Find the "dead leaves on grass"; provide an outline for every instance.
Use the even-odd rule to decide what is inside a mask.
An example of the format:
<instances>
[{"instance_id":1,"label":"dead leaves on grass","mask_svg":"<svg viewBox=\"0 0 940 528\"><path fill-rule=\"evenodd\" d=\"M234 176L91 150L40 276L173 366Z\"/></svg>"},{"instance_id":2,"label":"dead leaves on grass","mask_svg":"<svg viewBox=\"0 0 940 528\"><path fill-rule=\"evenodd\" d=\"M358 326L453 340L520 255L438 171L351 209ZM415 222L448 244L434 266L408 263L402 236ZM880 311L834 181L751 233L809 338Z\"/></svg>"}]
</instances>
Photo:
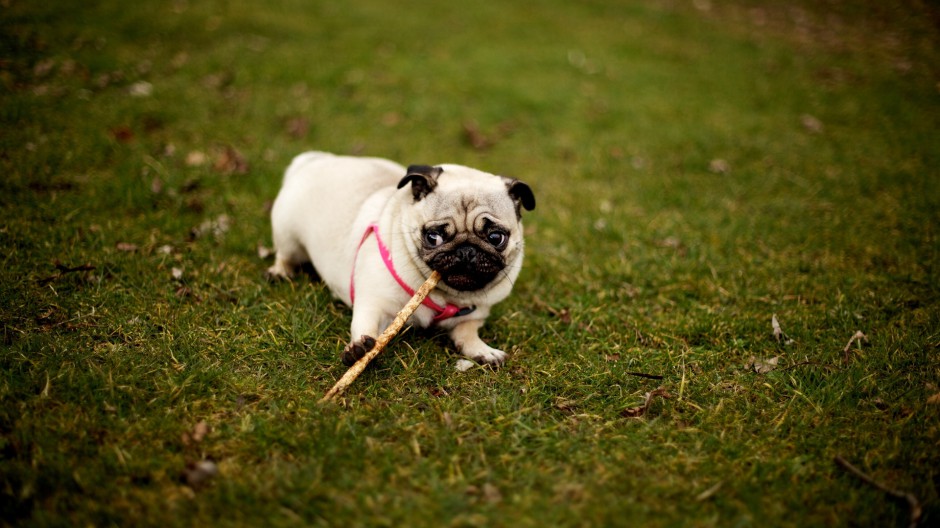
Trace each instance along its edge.
<instances>
[{"instance_id":1,"label":"dead leaves on grass","mask_svg":"<svg viewBox=\"0 0 940 528\"><path fill-rule=\"evenodd\" d=\"M936 392L936 393L928 397L926 401L927 405L940 405L940 392ZM932 384L928 384L928 389L933 391L937 391L937 387Z\"/></svg>"},{"instance_id":2,"label":"dead leaves on grass","mask_svg":"<svg viewBox=\"0 0 940 528\"><path fill-rule=\"evenodd\" d=\"M753 355L745 366L746 370L752 370L759 374L765 374L777 369L780 365L781 356L777 355L769 358L758 358ZM784 347L795 344L797 342L785 333L776 313L771 316L771 325L773 337L779 345ZM850 363L851 357L852 345L856 343L860 346L864 342L868 343L868 337L861 331L857 331L849 340L843 349L843 365ZM785 368L788 369L803 365L816 365L825 367L829 370L834 366L811 360L807 360L791 364Z\"/></svg>"},{"instance_id":3,"label":"dead leaves on grass","mask_svg":"<svg viewBox=\"0 0 940 528\"><path fill-rule=\"evenodd\" d=\"M309 119L303 116L296 116L286 120L284 127L285 132L291 137L295 139L304 139L308 134L310 127L310 123Z\"/></svg>"},{"instance_id":4,"label":"dead leaves on grass","mask_svg":"<svg viewBox=\"0 0 940 528\"><path fill-rule=\"evenodd\" d=\"M748 370L752 370L758 374L765 374L774 370L777 368L779 361L779 356L775 356L767 359L759 359L752 355L745 367Z\"/></svg>"},{"instance_id":5,"label":"dead leaves on grass","mask_svg":"<svg viewBox=\"0 0 940 528\"><path fill-rule=\"evenodd\" d=\"M232 218L226 214L221 214L215 218L207 219L202 222L197 226L190 230L190 239L193 240L210 235L217 239L221 238L230 230L232 223Z\"/></svg>"},{"instance_id":6,"label":"dead leaves on grass","mask_svg":"<svg viewBox=\"0 0 940 528\"><path fill-rule=\"evenodd\" d=\"M240 152L230 145L224 145L216 150L215 157L212 168L216 171L224 175L234 175L232 174L242 175L247 174L249 170L249 165L247 160Z\"/></svg>"},{"instance_id":7,"label":"dead leaves on grass","mask_svg":"<svg viewBox=\"0 0 940 528\"><path fill-rule=\"evenodd\" d=\"M622 411L621 415L628 418L639 418L645 416L648 412L654 400L657 396L666 399L670 399L671 395L661 386L656 389L645 394L644 401L641 405L634 407L628 408Z\"/></svg>"},{"instance_id":8,"label":"dead leaves on grass","mask_svg":"<svg viewBox=\"0 0 940 528\"><path fill-rule=\"evenodd\" d=\"M800 116L800 120L803 127L806 131L812 134L821 134L824 130L824 125L821 120L809 114L804 114Z\"/></svg>"},{"instance_id":9,"label":"dead leaves on grass","mask_svg":"<svg viewBox=\"0 0 940 528\"><path fill-rule=\"evenodd\" d=\"M192 489L197 489L206 485L213 478L218 474L218 466L212 459L203 459L198 461L188 463L181 474L181 481Z\"/></svg>"},{"instance_id":10,"label":"dead leaves on grass","mask_svg":"<svg viewBox=\"0 0 940 528\"><path fill-rule=\"evenodd\" d=\"M131 253L135 252L139 249L138 245L132 243L124 242L118 242L115 246L117 250L122 252Z\"/></svg>"},{"instance_id":11,"label":"dead leaves on grass","mask_svg":"<svg viewBox=\"0 0 940 528\"><path fill-rule=\"evenodd\" d=\"M200 150L194 150L189 152L184 159L184 165L195 168L202 167L211 162L211 166L212 170L223 175L243 175L249 173L250 165L246 157L237 149L231 145L227 144L214 146L208 154Z\"/></svg>"},{"instance_id":12,"label":"dead leaves on grass","mask_svg":"<svg viewBox=\"0 0 940 528\"><path fill-rule=\"evenodd\" d=\"M773 314L771 321L772 329L774 338L780 343L784 345L791 345L796 342L788 336L783 331L776 314Z\"/></svg>"},{"instance_id":13,"label":"dead leaves on grass","mask_svg":"<svg viewBox=\"0 0 940 528\"><path fill-rule=\"evenodd\" d=\"M506 121L498 124L494 130L490 132L484 132L476 121L465 121L462 126L463 139L466 144L477 150L485 150L492 147L510 135L515 127L511 122Z\"/></svg>"},{"instance_id":14,"label":"dead leaves on grass","mask_svg":"<svg viewBox=\"0 0 940 528\"><path fill-rule=\"evenodd\" d=\"M852 347L853 343L857 342L860 346L863 341L867 343L869 338L861 331L857 331L850 339L846 345L843 350L843 363L848 364L851 359L851 355Z\"/></svg>"},{"instance_id":15,"label":"dead leaves on grass","mask_svg":"<svg viewBox=\"0 0 940 528\"><path fill-rule=\"evenodd\" d=\"M218 465L212 457L202 455L199 460L187 462L180 474L180 481L191 489L196 490L208 484L219 472ZM200 420L189 430L182 433L180 439L185 449L198 449L203 441L211 431L211 428L205 420Z\"/></svg>"},{"instance_id":16,"label":"dead leaves on grass","mask_svg":"<svg viewBox=\"0 0 940 528\"><path fill-rule=\"evenodd\" d=\"M211 429L205 420L200 420L189 430L184 432L181 436L181 440L184 446L188 446L197 444L203 441L210 431Z\"/></svg>"},{"instance_id":17,"label":"dead leaves on grass","mask_svg":"<svg viewBox=\"0 0 940 528\"><path fill-rule=\"evenodd\" d=\"M473 485L469 485L465 490L466 495L470 497L478 498L490 504L497 504L502 501L502 494L498 487L491 483L487 482L480 487Z\"/></svg>"},{"instance_id":18,"label":"dead leaves on grass","mask_svg":"<svg viewBox=\"0 0 940 528\"><path fill-rule=\"evenodd\" d=\"M773 371L782 366L781 362L782 356L777 355L767 358L760 358L752 355L744 366L746 370L761 374L766 374ZM794 340L786 334L776 314L773 314L771 318L772 335L778 344L783 347L795 344ZM860 347L863 342L868 343L868 337L861 331L856 331L843 349L843 365L847 365L851 360L852 345L857 343ZM817 361L807 360L787 365L784 370L806 365L814 365L821 366L829 370L836 367Z\"/></svg>"}]
</instances>

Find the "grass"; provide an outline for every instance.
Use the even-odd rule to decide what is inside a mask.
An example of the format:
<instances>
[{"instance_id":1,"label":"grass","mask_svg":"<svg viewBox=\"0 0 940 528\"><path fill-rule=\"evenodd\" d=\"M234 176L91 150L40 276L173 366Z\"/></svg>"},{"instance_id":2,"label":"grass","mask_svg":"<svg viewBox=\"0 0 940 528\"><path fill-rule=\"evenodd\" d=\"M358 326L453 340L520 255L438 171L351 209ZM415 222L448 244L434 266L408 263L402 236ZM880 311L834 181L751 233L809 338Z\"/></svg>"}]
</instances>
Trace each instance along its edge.
<instances>
[{"instance_id":1,"label":"grass","mask_svg":"<svg viewBox=\"0 0 940 528\"><path fill-rule=\"evenodd\" d=\"M834 464L841 455L884 486L913 493L924 506L922 526L939 524L940 360L938 36L935 5L852 2L598 2L484 3L456 7L434 2L164 2L12 2L0 6L0 225L0 321L0 523L14 525L680 526L902 526L910 509ZM266 210L290 157L308 148L389 157L405 163L457 162L524 179L534 187L539 208L526 217L528 256L513 296L494 311L483 338L513 353L504 369L455 372L456 354L438 331L408 331L354 384L341 405L318 406L317 400L345 370L338 360L351 316L318 282L267 285L256 246L271 244ZM215 460L219 475L197 484L181 477L193 463ZM668 390L639 419L623 416L660 385ZM749 363L777 357L777 368L758 374ZM775 314L792 344L774 338L771 319ZM869 339L843 348L860 329Z\"/></svg>"}]
</instances>

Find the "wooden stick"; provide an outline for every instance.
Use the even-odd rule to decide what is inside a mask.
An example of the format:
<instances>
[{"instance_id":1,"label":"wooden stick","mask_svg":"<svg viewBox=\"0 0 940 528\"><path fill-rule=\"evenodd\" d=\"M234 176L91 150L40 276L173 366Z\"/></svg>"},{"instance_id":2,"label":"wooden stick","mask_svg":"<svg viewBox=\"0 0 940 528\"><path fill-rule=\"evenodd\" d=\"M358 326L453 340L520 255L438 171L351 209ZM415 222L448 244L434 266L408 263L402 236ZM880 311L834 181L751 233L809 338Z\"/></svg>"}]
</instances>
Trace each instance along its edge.
<instances>
[{"instance_id":1,"label":"wooden stick","mask_svg":"<svg viewBox=\"0 0 940 528\"><path fill-rule=\"evenodd\" d=\"M370 361L381 352L391 339L395 337L408 319L435 287L442 277L438 271L433 271L425 283L420 287L387 328L376 338L374 347L355 363L347 371L325 395L318 403L323 403L332 399L346 389L364 370Z\"/></svg>"},{"instance_id":2,"label":"wooden stick","mask_svg":"<svg viewBox=\"0 0 940 528\"><path fill-rule=\"evenodd\" d=\"M834 459L836 463L867 484L874 487L895 498L907 502L910 509L910 528L916 528L920 522L923 512L922 506L918 500L913 494L889 488L883 484L877 481L857 468L842 457L838 455Z\"/></svg>"}]
</instances>

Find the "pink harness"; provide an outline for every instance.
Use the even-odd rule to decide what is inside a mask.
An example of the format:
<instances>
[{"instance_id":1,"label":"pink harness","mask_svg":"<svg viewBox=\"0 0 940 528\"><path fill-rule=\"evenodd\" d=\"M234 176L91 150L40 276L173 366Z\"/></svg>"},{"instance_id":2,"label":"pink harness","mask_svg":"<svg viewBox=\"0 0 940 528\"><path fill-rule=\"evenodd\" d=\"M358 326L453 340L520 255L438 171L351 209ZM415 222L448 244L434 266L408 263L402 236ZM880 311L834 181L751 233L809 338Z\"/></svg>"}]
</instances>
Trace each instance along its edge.
<instances>
[{"instance_id":1,"label":"pink harness","mask_svg":"<svg viewBox=\"0 0 940 528\"><path fill-rule=\"evenodd\" d=\"M391 275L407 294L411 297L416 292L407 284L402 279L395 270L390 252L387 247L383 242L379 234L378 224L373 223L368 226L359 244L359 250L370 235L374 233L381 257ZM432 320L433 324L452 317L466 315L475 310L475 306L461 308L449 303L444 308L436 303L428 296L423 300L422 304L438 313ZM354 284L355 260L354 265L350 280L350 297L353 304L355 300L355 288Z\"/></svg>"}]
</instances>

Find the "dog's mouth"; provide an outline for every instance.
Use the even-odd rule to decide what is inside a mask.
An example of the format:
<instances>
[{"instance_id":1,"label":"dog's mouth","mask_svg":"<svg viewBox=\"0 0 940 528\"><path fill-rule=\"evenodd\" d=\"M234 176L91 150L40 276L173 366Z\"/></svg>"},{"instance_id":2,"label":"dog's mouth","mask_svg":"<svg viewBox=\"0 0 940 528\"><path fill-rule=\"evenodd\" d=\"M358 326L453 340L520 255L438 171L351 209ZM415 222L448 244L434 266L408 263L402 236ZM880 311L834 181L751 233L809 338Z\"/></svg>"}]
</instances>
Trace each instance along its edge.
<instances>
[{"instance_id":1,"label":"dog's mouth","mask_svg":"<svg viewBox=\"0 0 940 528\"><path fill-rule=\"evenodd\" d=\"M504 267L502 260L488 252L481 250L470 244L464 244L451 251L442 251L432 255L426 261L431 268L441 273L443 283L457 291L474 291L483 289L497 278Z\"/></svg>"},{"instance_id":2,"label":"dog's mouth","mask_svg":"<svg viewBox=\"0 0 940 528\"><path fill-rule=\"evenodd\" d=\"M496 278L499 273L490 273L470 272L464 273L447 271L449 272L442 272L442 280L448 286L458 291L474 291L482 289Z\"/></svg>"}]
</instances>

